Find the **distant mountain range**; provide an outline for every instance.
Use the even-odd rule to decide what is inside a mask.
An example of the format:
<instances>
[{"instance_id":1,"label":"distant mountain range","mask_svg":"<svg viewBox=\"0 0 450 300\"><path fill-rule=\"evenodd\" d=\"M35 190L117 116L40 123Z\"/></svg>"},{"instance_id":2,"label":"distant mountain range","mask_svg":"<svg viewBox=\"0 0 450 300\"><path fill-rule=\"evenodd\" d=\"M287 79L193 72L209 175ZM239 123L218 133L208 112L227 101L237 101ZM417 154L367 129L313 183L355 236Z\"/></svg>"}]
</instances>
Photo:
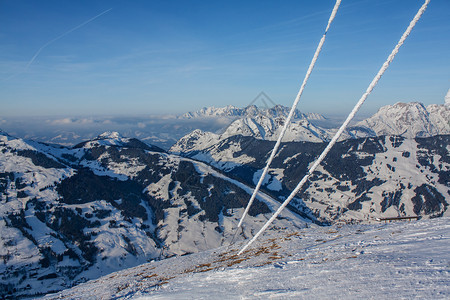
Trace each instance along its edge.
<instances>
[{"instance_id":1,"label":"distant mountain range","mask_svg":"<svg viewBox=\"0 0 450 300\"><path fill-rule=\"evenodd\" d=\"M179 140L195 130L213 133L209 139L216 139L216 135L221 135L225 138L235 134L241 134L267 140L275 140L290 109L279 105L269 108L260 108L253 105L243 108L239 108L232 106L217 108L211 107L177 116L173 115L159 116L154 115L121 117L105 116L86 118L31 118L23 119L13 118L2 120L2 128L14 136L48 143L69 146L94 138L100 133L106 131L118 131L125 135L168 150ZM402 120L398 120L397 124L392 123L396 116L402 115L401 108L402 104L398 103L394 106L382 108L377 114L363 122L354 125L352 129L344 133L343 139L370 136L376 136L382 134L399 134L413 136L425 136L448 133L449 105L430 105L426 107L418 103L409 103L402 109L411 111L411 122L418 124L415 132ZM303 113L296 110L293 116L293 121L283 141L308 141L319 142L329 140L336 130L340 123L334 118L327 118L317 113ZM390 111L391 115L386 115L383 109ZM428 121L428 126L420 127ZM412 112L414 106L415 112Z\"/></svg>"},{"instance_id":2,"label":"distant mountain range","mask_svg":"<svg viewBox=\"0 0 450 300\"><path fill-rule=\"evenodd\" d=\"M265 116L271 118L285 117L290 113L290 108L280 105L276 105L271 108L259 108L255 105L251 105L243 108L239 108L231 105L219 108L211 107L205 107L195 112L189 112L184 114L180 116L180 118L191 119L196 118L219 117L228 117L237 118L248 117ZM303 113L296 109L293 118L296 119L323 120L325 117L319 114L315 113Z\"/></svg>"},{"instance_id":3,"label":"distant mountain range","mask_svg":"<svg viewBox=\"0 0 450 300\"><path fill-rule=\"evenodd\" d=\"M430 105L426 107L420 103L415 102L411 103L398 103L394 105L382 107L375 115L348 128L340 140L365 137L374 137L384 135L392 135L410 138L450 134L450 107L446 105ZM170 150L176 153L185 153L205 149L229 137L236 135L248 136L263 140L277 140L283 126L287 114L279 113L262 113L246 115L234 121L220 134L196 130L181 138ZM338 129L327 129L314 125L314 121L303 118L294 118L283 139L284 142L294 141L323 142L329 141ZM276 112L286 112L286 110L279 108Z\"/></svg>"},{"instance_id":4,"label":"distant mountain range","mask_svg":"<svg viewBox=\"0 0 450 300\"><path fill-rule=\"evenodd\" d=\"M0 119L0 123L3 129L14 136L53 144L64 145L70 147L78 143L95 138L100 133L107 131L117 131L128 137L136 138L147 143L158 146L167 150L178 140L185 135L196 129L212 132L221 132L231 123L235 120L247 116L266 115L270 117L287 114L289 108L278 106L268 109L263 109L252 106L245 108L238 108L229 106L221 108L205 108L197 112L188 113L181 115L102 116L86 117L55 117L51 118L45 117L26 118L14 117ZM297 111L295 116L299 118L308 118L330 123L319 114L309 113L304 114Z\"/></svg>"}]
</instances>

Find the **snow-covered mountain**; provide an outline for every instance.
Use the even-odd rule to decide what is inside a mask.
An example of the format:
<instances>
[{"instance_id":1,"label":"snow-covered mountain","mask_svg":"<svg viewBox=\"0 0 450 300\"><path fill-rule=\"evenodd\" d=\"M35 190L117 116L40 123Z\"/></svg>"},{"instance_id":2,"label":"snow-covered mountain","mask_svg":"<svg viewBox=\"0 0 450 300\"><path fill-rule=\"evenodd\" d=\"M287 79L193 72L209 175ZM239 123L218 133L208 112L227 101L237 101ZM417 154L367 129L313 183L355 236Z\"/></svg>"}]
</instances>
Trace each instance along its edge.
<instances>
[{"instance_id":1,"label":"snow-covered mountain","mask_svg":"<svg viewBox=\"0 0 450 300\"><path fill-rule=\"evenodd\" d=\"M248 201L251 191L249 187L235 179L231 179L203 163L167 153L159 148L150 146L138 140L123 137L115 132L108 132L92 140L80 144L73 148L58 147L20 139L1 132L0 137L0 272L0 298L37 295L63 289L108 273L141 264L150 260L195 252L218 247L229 242L244 207ZM278 203L269 196L261 193L244 227L244 236L250 236ZM305 221L311 222L306 211L302 213L306 220L287 210L283 219L277 220L277 226L304 226Z\"/></svg>"},{"instance_id":2,"label":"snow-covered mountain","mask_svg":"<svg viewBox=\"0 0 450 300\"><path fill-rule=\"evenodd\" d=\"M298 230L274 228L261 236L257 244L239 256L235 254L244 244L238 243L229 248L225 247L190 255L150 263L111 274L53 295L48 295L44 299L237 299L389 299L393 297L403 299L450 299L450 279L448 269L450 257L450 217L412 222L400 222L385 224L332 226L328 227L312 227Z\"/></svg>"},{"instance_id":3,"label":"snow-covered mountain","mask_svg":"<svg viewBox=\"0 0 450 300\"><path fill-rule=\"evenodd\" d=\"M410 139L397 136L386 136L343 140L336 144L303 191L293 203L301 208L305 206L313 212L317 218L323 221L340 221L365 220L376 217L384 217L418 215L438 216L449 214L448 203L450 192L450 134L431 137ZM251 185L255 185L274 146L274 142L256 139L252 137L237 135L223 140L203 150L194 150L183 154L188 157L205 162L225 172L230 176L244 181ZM265 190L281 200L285 199L305 174L313 161L325 147L326 143L300 142L282 143L263 186Z\"/></svg>"},{"instance_id":4,"label":"snow-covered mountain","mask_svg":"<svg viewBox=\"0 0 450 300\"><path fill-rule=\"evenodd\" d=\"M205 107L197 111L193 112L188 112L180 116L180 118L190 119L195 118L225 117L241 118L254 117L261 115L271 118L287 117L291 108L280 105L276 105L271 108L260 108L254 105L251 105L243 108L239 108L232 105L218 108L214 107ZM317 113L303 113L298 110L294 111L293 119L325 120L325 117Z\"/></svg>"},{"instance_id":5,"label":"snow-covered mountain","mask_svg":"<svg viewBox=\"0 0 450 300\"><path fill-rule=\"evenodd\" d=\"M138 148L150 150L158 152L165 152L164 150L158 147L151 145L146 144L135 138L131 138L123 137L120 133L108 131L101 134L97 137L91 140L80 143L74 146L75 149L79 148L83 148L90 149L98 147L108 147L112 146L115 147L119 147Z\"/></svg>"},{"instance_id":6,"label":"snow-covered mountain","mask_svg":"<svg viewBox=\"0 0 450 300\"><path fill-rule=\"evenodd\" d=\"M259 108L255 105L251 105L244 108L240 108L231 105L221 108L207 107L195 112L189 112L179 117L185 119L203 119L223 117L229 119L231 123L219 133L210 132L197 129L187 134L176 142L171 148L169 152L178 153L182 153L195 150L202 150L222 140L235 135L251 136L259 139L268 140L276 140L290 111L290 108L279 105L269 108ZM328 140L333 131L328 131L312 124L309 120L325 120L325 117L316 113L302 113L297 109L294 114L290 125L284 137L283 141L310 141L319 142Z\"/></svg>"},{"instance_id":7,"label":"snow-covered mountain","mask_svg":"<svg viewBox=\"0 0 450 300\"><path fill-rule=\"evenodd\" d=\"M221 138L226 138L235 135L251 136L258 139L269 140L276 140L278 137L284 125L285 117L280 117L270 118L262 115L251 118L245 118L234 121L225 131L221 136ZM328 139L329 133L313 124L304 118L300 120L294 120L290 125L282 141L311 141L320 142Z\"/></svg>"},{"instance_id":8,"label":"snow-covered mountain","mask_svg":"<svg viewBox=\"0 0 450 300\"><path fill-rule=\"evenodd\" d=\"M222 134L202 131L198 129L186 135L179 140L171 147L170 152L175 153L185 153L198 150L203 150L228 138L229 137L238 135L254 137L258 139L273 141L277 139L283 127L285 119L284 117L270 118L263 115L259 115L254 117L247 117L236 120L229 125ZM282 141L309 141L318 142L327 141L332 134L328 131L317 126L305 119L292 121Z\"/></svg>"},{"instance_id":9,"label":"snow-covered mountain","mask_svg":"<svg viewBox=\"0 0 450 300\"><path fill-rule=\"evenodd\" d=\"M450 107L446 105L431 105L427 107L419 103L399 103L383 107L373 116L350 127L342 134L340 141L352 138L373 137L385 135L407 137L405 138L427 137L450 134ZM203 150L229 137L236 135L250 136L257 139L273 141L277 139L282 129L285 119L283 113L273 113L271 114L261 114L253 116L246 116L236 120L227 127L222 134L200 131L196 130L186 135L175 143L169 151L176 153L186 153L196 150ZM302 118L292 120L283 138L284 142L296 142L305 141L318 143L329 141L338 129L326 129L315 125L313 121ZM279 107L282 112L286 110ZM272 108L277 111L276 107Z\"/></svg>"},{"instance_id":10,"label":"snow-covered mountain","mask_svg":"<svg viewBox=\"0 0 450 300\"><path fill-rule=\"evenodd\" d=\"M47 143L63 145L70 147L81 142L95 138L99 132L108 131L119 131L128 137L132 137L167 150L180 139L195 130L199 129L203 131L222 134L235 121L239 121L228 130L228 136L233 135L232 128L240 124L243 128L252 123L263 129L268 123L273 122L275 126L288 114L289 108L277 105L272 108L259 108L253 105L245 108L239 108L232 106L221 108L205 108L197 112L188 113L183 116L169 115L161 116L157 115L120 117L102 116L90 118L43 118L3 118L2 127L12 135L26 139L30 139ZM326 118L319 114L311 113L303 113L296 111L285 141L313 141L328 140L336 131L335 127L339 125L338 119ZM429 105L426 109L429 117L423 119L431 124L414 125L418 128L434 128L429 134L448 134L448 116L449 104L443 105ZM361 123L348 132L343 138L375 136L381 132L374 132L367 124ZM391 135L399 135L403 132L405 126L401 125L399 129L395 127L376 125ZM392 116L383 115L377 123L389 124ZM267 139L272 140L271 131L276 135L277 129L271 125L268 134L262 133Z\"/></svg>"},{"instance_id":11,"label":"snow-covered mountain","mask_svg":"<svg viewBox=\"0 0 450 300\"><path fill-rule=\"evenodd\" d=\"M411 103L399 103L382 107L378 112L371 117L358 123L350 130L356 137L368 136L395 135L408 138L423 137L428 137L443 134L450 134L450 107L447 105L430 105L426 107L420 103L415 102Z\"/></svg>"}]
</instances>

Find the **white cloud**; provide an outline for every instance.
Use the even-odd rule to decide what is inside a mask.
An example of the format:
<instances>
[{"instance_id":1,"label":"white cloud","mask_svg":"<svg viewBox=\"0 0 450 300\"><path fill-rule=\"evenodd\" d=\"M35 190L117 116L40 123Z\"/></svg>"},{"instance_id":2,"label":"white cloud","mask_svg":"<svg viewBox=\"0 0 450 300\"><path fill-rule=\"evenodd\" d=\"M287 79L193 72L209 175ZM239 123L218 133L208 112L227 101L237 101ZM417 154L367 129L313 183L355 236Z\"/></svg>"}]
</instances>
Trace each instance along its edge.
<instances>
[{"instance_id":1,"label":"white cloud","mask_svg":"<svg viewBox=\"0 0 450 300\"><path fill-rule=\"evenodd\" d=\"M47 122L53 125L67 125L72 124L72 119L68 118L62 118L64 119L51 120L47 120Z\"/></svg>"},{"instance_id":2,"label":"white cloud","mask_svg":"<svg viewBox=\"0 0 450 300\"><path fill-rule=\"evenodd\" d=\"M87 125L92 124L95 122L91 119L87 118L76 119L70 118L61 118L63 119L49 120L46 121L52 125Z\"/></svg>"}]
</instances>

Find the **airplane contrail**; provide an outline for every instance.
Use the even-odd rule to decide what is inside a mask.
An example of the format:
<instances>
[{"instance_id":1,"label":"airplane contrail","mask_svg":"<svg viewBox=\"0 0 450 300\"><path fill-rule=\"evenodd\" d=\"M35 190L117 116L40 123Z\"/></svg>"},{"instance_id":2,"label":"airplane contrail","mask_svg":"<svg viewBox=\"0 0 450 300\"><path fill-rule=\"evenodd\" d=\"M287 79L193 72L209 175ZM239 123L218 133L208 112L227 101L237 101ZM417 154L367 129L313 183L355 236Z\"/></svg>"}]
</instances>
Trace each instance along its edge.
<instances>
[{"instance_id":1,"label":"airplane contrail","mask_svg":"<svg viewBox=\"0 0 450 300\"><path fill-rule=\"evenodd\" d=\"M64 37L74 31L86 25L91 22L110 11L113 8L109 8L101 13L78 25L60 35L44 44L44 45L40 47L27 64L25 68L22 72L17 73L5 79L6 80L10 79L18 75L27 71L30 66L36 59L43 50L51 44L60 39Z\"/></svg>"}]
</instances>

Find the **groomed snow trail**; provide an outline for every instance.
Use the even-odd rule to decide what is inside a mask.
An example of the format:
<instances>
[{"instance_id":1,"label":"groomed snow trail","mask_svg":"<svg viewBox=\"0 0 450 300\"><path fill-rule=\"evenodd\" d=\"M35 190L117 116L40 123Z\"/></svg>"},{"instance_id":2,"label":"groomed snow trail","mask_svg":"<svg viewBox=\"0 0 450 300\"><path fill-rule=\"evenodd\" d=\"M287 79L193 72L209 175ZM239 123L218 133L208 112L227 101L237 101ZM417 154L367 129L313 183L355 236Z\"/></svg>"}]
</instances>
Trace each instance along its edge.
<instances>
[{"instance_id":1,"label":"groomed snow trail","mask_svg":"<svg viewBox=\"0 0 450 300\"><path fill-rule=\"evenodd\" d=\"M248 248L267 228L296 195L300 190L334 145L362 105L377 84L378 82L393 60L406 39L409 35L414 27L425 11L430 1L431 0L425 0L424 4L420 8L395 47L370 84L366 91L362 96L348 116L333 138L316 161L296 187L275 213L252 239L242 249L239 253L240 254Z\"/></svg>"},{"instance_id":2,"label":"groomed snow trail","mask_svg":"<svg viewBox=\"0 0 450 300\"><path fill-rule=\"evenodd\" d=\"M236 233L241 226L244 220L262 184L272 162L276 154L287 129L294 114L299 101L317 60L322 48L325 41L326 35L335 17L341 2L341 0L337 0L328 21L327 26L323 35L318 45L308 69L302 84L293 104L275 145L259 180L243 214L236 229Z\"/></svg>"}]
</instances>

